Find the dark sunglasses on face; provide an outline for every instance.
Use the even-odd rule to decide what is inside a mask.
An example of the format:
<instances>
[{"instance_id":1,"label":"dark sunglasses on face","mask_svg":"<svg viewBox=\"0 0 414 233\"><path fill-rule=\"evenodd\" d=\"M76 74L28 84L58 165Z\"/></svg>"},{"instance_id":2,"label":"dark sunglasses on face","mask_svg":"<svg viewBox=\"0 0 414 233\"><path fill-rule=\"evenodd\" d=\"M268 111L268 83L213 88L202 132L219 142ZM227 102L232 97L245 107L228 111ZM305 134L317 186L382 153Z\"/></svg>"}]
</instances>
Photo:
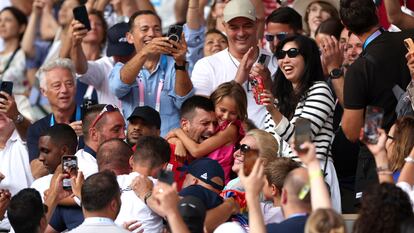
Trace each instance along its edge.
<instances>
[{"instance_id":1,"label":"dark sunglasses on face","mask_svg":"<svg viewBox=\"0 0 414 233\"><path fill-rule=\"evenodd\" d=\"M241 154L245 154L252 150L257 151L257 149L253 149L249 146L245 144L240 144L242 145L236 144L234 147L234 151L236 151L240 149Z\"/></svg>"},{"instance_id":2,"label":"dark sunglasses on face","mask_svg":"<svg viewBox=\"0 0 414 233\"><path fill-rule=\"evenodd\" d=\"M287 37L288 33L286 32L281 32L279 33L275 34L277 35L267 34L265 36L266 41L271 42L273 42L275 38L275 37L280 41L284 40Z\"/></svg>"},{"instance_id":3,"label":"dark sunglasses on face","mask_svg":"<svg viewBox=\"0 0 414 233\"><path fill-rule=\"evenodd\" d=\"M297 48L290 48L290 49L286 51L284 50L280 50L276 51L276 55L275 53L277 59L282 59L286 57L284 56L288 55L289 58L293 58L298 56L300 53L299 49Z\"/></svg>"},{"instance_id":4,"label":"dark sunglasses on face","mask_svg":"<svg viewBox=\"0 0 414 233\"><path fill-rule=\"evenodd\" d=\"M116 106L109 104L107 104L97 116L93 122L91 128L93 128L106 112L112 112L119 111L119 110Z\"/></svg>"}]
</instances>

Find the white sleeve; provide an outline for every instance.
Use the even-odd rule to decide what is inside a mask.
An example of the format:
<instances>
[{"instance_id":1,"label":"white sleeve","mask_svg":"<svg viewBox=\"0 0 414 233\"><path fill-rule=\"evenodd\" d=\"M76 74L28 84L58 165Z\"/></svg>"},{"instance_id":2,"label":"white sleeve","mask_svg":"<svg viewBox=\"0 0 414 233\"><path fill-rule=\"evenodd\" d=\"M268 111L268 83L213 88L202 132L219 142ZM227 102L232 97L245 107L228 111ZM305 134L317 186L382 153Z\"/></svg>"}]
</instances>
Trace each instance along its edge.
<instances>
[{"instance_id":1,"label":"white sleeve","mask_svg":"<svg viewBox=\"0 0 414 233\"><path fill-rule=\"evenodd\" d=\"M104 64L104 60L100 59L96 61L88 61L88 68L86 73L78 76L78 79L82 82L89 85L93 86L95 89L99 90L105 80L109 74L105 74Z\"/></svg>"},{"instance_id":2,"label":"white sleeve","mask_svg":"<svg viewBox=\"0 0 414 233\"><path fill-rule=\"evenodd\" d=\"M214 91L213 88L212 79L214 79L214 73L212 68L211 65L206 58L204 58L200 60L195 64L191 78L191 80L195 89L195 94L198 95L210 96L210 94Z\"/></svg>"}]
</instances>

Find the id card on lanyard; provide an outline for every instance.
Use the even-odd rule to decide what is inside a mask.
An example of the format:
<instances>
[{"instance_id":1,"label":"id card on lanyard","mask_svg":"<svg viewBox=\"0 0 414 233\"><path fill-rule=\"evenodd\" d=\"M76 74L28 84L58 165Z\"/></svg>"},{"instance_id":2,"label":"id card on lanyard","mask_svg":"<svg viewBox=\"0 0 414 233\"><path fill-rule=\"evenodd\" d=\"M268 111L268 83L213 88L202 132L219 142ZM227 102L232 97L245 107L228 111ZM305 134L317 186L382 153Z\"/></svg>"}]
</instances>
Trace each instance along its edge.
<instances>
[{"instance_id":1,"label":"id card on lanyard","mask_svg":"<svg viewBox=\"0 0 414 233\"><path fill-rule=\"evenodd\" d=\"M161 61L159 67L161 70L161 77L158 83L156 95L156 99L155 110L159 112L160 112L160 106L161 96L162 90L164 85L166 72L165 72L167 65L167 60L165 56L161 54ZM145 104L145 90L146 92L144 85L144 79L142 76L141 71L139 72L137 83L138 81L139 95L139 106L144 106Z\"/></svg>"}]
</instances>

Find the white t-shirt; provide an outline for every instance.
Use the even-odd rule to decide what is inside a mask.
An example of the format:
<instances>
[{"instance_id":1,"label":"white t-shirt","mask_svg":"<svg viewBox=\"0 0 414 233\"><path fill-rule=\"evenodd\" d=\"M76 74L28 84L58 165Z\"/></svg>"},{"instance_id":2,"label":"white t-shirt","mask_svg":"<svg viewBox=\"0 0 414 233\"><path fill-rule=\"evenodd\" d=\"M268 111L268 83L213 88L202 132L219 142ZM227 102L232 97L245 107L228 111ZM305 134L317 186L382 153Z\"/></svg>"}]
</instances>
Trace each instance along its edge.
<instances>
[{"instance_id":1,"label":"white t-shirt","mask_svg":"<svg viewBox=\"0 0 414 233\"><path fill-rule=\"evenodd\" d=\"M120 226L125 222L133 220L138 220L142 225L141 227L133 232L137 232L142 229L147 233L159 233L163 227L162 218L155 213L139 198L138 198L133 190L128 191L123 191L121 195L121 200L122 202L121 209L115 221L116 224ZM133 172L127 175L119 175L117 178L119 185L122 190L126 189L132 182L134 178L140 175L138 172ZM156 180L150 177L149 177L155 186Z\"/></svg>"},{"instance_id":2,"label":"white t-shirt","mask_svg":"<svg viewBox=\"0 0 414 233\"><path fill-rule=\"evenodd\" d=\"M94 157L89 153L81 149L82 150L78 150L75 155L77 157L78 163L78 169L80 172L81 170L83 174L85 179L91 175L97 173L98 171L98 167L97 162L95 157Z\"/></svg>"},{"instance_id":3,"label":"white t-shirt","mask_svg":"<svg viewBox=\"0 0 414 233\"><path fill-rule=\"evenodd\" d=\"M25 142L21 139L16 130L15 130L7 142L4 148L0 150L0 171L5 177L0 183L0 189L8 189L13 196L21 190L30 187L33 181L33 178L31 172L27 148ZM5 218L0 223L0 229L10 229L9 221Z\"/></svg>"},{"instance_id":4,"label":"white t-shirt","mask_svg":"<svg viewBox=\"0 0 414 233\"><path fill-rule=\"evenodd\" d=\"M230 53L227 48L224 50L213 55L202 58L195 64L191 78L193 84L197 95L209 96L220 84L234 80L237 72L237 69L240 63ZM247 111L248 109L248 116L255 124L259 129L264 129L264 125L266 110L264 106L256 104L250 85L246 82L242 85L246 91L248 104ZM270 71L276 71L276 64L273 59L271 59L268 66ZM260 53L270 55L267 51L260 49ZM247 86L250 86L250 90L247 90Z\"/></svg>"},{"instance_id":5,"label":"white t-shirt","mask_svg":"<svg viewBox=\"0 0 414 233\"><path fill-rule=\"evenodd\" d=\"M92 86L96 89L98 98L98 102L104 104L111 104L115 105L119 107L120 103L119 99L110 91L109 86L109 82L108 77L114 65L114 60L109 57L105 56L95 61L88 61L88 69L86 73L77 77L80 81L84 83Z\"/></svg>"},{"instance_id":6,"label":"white t-shirt","mask_svg":"<svg viewBox=\"0 0 414 233\"><path fill-rule=\"evenodd\" d=\"M42 198L42 201L45 202L44 197L44 192L48 189L49 189L52 177L53 177L53 174L48 174L50 175L47 175L37 179L32 183L31 188L33 188L37 190L40 194Z\"/></svg>"}]
</instances>

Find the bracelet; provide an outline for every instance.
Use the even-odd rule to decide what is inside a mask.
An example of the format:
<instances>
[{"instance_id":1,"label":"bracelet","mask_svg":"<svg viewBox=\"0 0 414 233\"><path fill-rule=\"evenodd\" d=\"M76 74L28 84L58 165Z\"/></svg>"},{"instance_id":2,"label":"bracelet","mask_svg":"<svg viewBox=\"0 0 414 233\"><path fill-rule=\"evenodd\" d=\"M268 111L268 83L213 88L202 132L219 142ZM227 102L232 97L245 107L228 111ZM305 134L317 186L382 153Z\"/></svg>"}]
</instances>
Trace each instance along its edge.
<instances>
[{"instance_id":1,"label":"bracelet","mask_svg":"<svg viewBox=\"0 0 414 233\"><path fill-rule=\"evenodd\" d=\"M414 163L414 159L408 155L405 159L404 159L406 163Z\"/></svg>"},{"instance_id":2,"label":"bracelet","mask_svg":"<svg viewBox=\"0 0 414 233\"><path fill-rule=\"evenodd\" d=\"M379 166L376 169L376 170L378 174L386 175L390 175L394 173L389 169L388 165L383 167Z\"/></svg>"},{"instance_id":3,"label":"bracelet","mask_svg":"<svg viewBox=\"0 0 414 233\"><path fill-rule=\"evenodd\" d=\"M322 171L320 170L316 171L314 171L310 172L309 177L310 181L314 180L316 178L323 177Z\"/></svg>"},{"instance_id":4,"label":"bracelet","mask_svg":"<svg viewBox=\"0 0 414 233\"><path fill-rule=\"evenodd\" d=\"M144 197L144 201L145 205L147 205L147 201L152 195L152 191L150 191L146 193Z\"/></svg>"}]
</instances>

